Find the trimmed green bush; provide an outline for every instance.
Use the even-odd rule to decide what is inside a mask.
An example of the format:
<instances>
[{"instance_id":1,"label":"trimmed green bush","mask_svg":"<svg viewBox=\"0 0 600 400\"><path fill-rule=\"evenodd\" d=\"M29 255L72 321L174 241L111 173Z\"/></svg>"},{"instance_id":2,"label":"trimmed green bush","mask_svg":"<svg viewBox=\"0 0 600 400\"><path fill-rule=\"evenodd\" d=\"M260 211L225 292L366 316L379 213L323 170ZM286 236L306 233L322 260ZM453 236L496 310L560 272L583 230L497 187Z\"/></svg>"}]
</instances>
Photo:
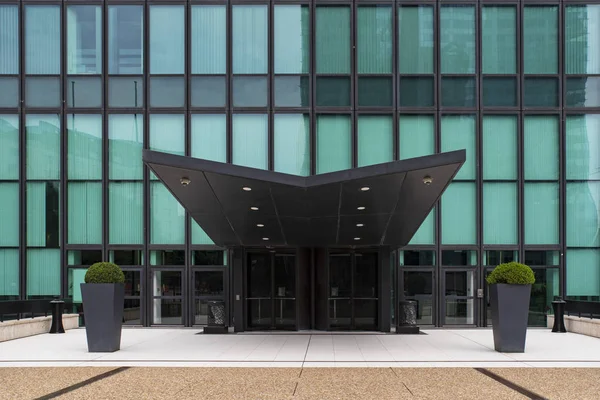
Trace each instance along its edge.
<instances>
[{"instance_id":1,"label":"trimmed green bush","mask_svg":"<svg viewBox=\"0 0 600 400\"><path fill-rule=\"evenodd\" d=\"M108 262L100 262L94 264L90 266L86 273L85 278L85 283L124 283L124 274L122 270L115 264Z\"/></svg>"},{"instance_id":2,"label":"trimmed green bush","mask_svg":"<svg viewBox=\"0 0 600 400\"><path fill-rule=\"evenodd\" d=\"M535 283L535 277L533 271L529 266L515 262L511 262L507 263L501 264L494 269L486 279L488 284L511 284L526 285Z\"/></svg>"}]
</instances>

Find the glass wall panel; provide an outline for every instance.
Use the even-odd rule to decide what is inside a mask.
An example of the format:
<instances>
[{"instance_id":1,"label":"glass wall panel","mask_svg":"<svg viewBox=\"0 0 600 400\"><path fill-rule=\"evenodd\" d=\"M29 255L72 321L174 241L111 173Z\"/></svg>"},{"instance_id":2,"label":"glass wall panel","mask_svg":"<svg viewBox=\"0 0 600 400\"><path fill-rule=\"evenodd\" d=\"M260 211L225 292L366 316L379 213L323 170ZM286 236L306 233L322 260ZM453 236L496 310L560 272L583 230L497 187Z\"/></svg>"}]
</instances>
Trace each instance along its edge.
<instances>
[{"instance_id":1,"label":"glass wall panel","mask_svg":"<svg viewBox=\"0 0 600 400\"><path fill-rule=\"evenodd\" d=\"M143 63L144 21L143 6L133 5L110 5L108 8L108 70L109 74L141 74L144 72Z\"/></svg>"},{"instance_id":2,"label":"glass wall panel","mask_svg":"<svg viewBox=\"0 0 600 400\"><path fill-rule=\"evenodd\" d=\"M433 209L428 215L423 222L410 241L408 245L431 245L435 244L435 209Z\"/></svg>"},{"instance_id":3,"label":"glass wall panel","mask_svg":"<svg viewBox=\"0 0 600 400\"><path fill-rule=\"evenodd\" d=\"M150 222L151 244L184 244L185 240L185 210L162 183L157 181L152 181L150 185Z\"/></svg>"},{"instance_id":4,"label":"glass wall panel","mask_svg":"<svg viewBox=\"0 0 600 400\"><path fill-rule=\"evenodd\" d=\"M399 7L398 20L398 55L399 71L403 74L434 73L434 8L428 5L422 6L403 6Z\"/></svg>"},{"instance_id":5,"label":"glass wall panel","mask_svg":"<svg viewBox=\"0 0 600 400\"><path fill-rule=\"evenodd\" d=\"M144 80L142 77L122 76L111 76L108 80L108 103L109 107L121 108L140 107L144 107Z\"/></svg>"},{"instance_id":6,"label":"glass wall panel","mask_svg":"<svg viewBox=\"0 0 600 400\"><path fill-rule=\"evenodd\" d=\"M42 182L27 182L26 187L26 217L27 245L33 247L59 248L59 206L60 202L59 195L59 182Z\"/></svg>"},{"instance_id":7,"label":"glass wall panel","mask_svg":"<svg viewBox=\"0 0 600 400\"><path fill-rule=\"evenodd\" d=\"M226 74L227 49L227 30L226 5L192 5L191 10L192 25L191 28L191 70L192 74Z\"/></svg>"},{"instance_id":8,"label":"glass wall panel","mask_svg":"<svg viewBox=\"0 0 600 400\"><path fill-rule=\"evenodd\" d=\"M567 246L580 247L600 247L600 218L599 214L600 206L600 181L588 181L586 182L568 182L566 188L566 242Z\"/></svg>"},{"instance_id":9,"label":"glass wall panel","mask_svg":"<svg viewBox=\"0 0 600 400\"><path fill-rule=\"evenodd\" d=\"M0 108L9 107L16 107L19 105L20 97L20 90L19 85L20 81L18 77L8 76L4 76L0 75Z\"/></svg>"},{"instance_id":10,"label":"glass wall panel","mask_svg":"<svg viewBox=\"0 0 600 400\"><path fill-rule=\"evenodd\" d=\"M67 7L67 74L98 74L102 73L102 9L100 6L76 5L71 5Z\"/></svg>"},{"instance_id":11,"label":"glass wall panel","mask_svg":"<svg viewBox=\"0 0 600 400\"><path fill-rule=\"evenodd\" d=\"M524 191L524 218L525 244L558 244L559 232L559 187L558 183L527 183L526 181Z\"/></svg>"},{"instance_id":12,"label":"glass wall panel","mask_svg":"<svg viewBox=\"0 0 600 400\"><path fill-rule=\"evenodd\" d=\"M482 72L485 74L516 74L517 58L516 6L483 6L481 19L482 27L482 44Z\"/></svg>"},{"instance_id":13,"label":"glass wall panel","mask_svg":"<svg viewBox=\"0 0 600 400\"><path fill-rule=\"evenodd\" d=\"M589 114L587 115L567 116L566 121L566 179L590 179L595 180L600 179L600 115Z\"/></svg>"},{"instance_id":14,"label":"glass wall panel","mask_svg":"<svg viewBox=\"0 0 600 400\"><path fill-rule=\"evenodd\" d=\"M268 169L268 119L267 115L249 114L237 114L233 116L232 151L232 162L238 165L261 169Z\"/></svg>"},{"instance_id":15,"label":"glass wall panel","mask_svg":"<svg viewBox=\"0 0 600 400\"><path fill-rule=\"evenodd\" d=\"M192 244L197 245L214 245L214 242L210 238L198 224L193 218L191 221L192 230L191 235L192 233L192 239L191 237Z\"/></svg>"},{"instance_id":16,"label":"glass wall panel","mask_svg":"<svg viewBox=\"0 0 600 400\"><path fill-rule=\"evenodd\" d=\"M45 115L26 115L26 173L27 179L41 179L56 180L60 179L60 123L58 115L52 114Z\"/></svg>"},{"instance_id":17,"label":"glass wall panel","mask_svg":"<svg viewBox=\"0 0 600 400\"><path fill-rule=\"evenodd\" d=\"M567 249L566 254L566 286L567 296L579 296L580 299L585 300L600 301L600 249Z\"/></svg>"},{"instance_id":18,"label":"glass wall panel","mask_svg":"<svg viewBox=\"0 0 600 400\"><path fill-rule=\"evenodd\" d=\"M483 187L483 240L484 244L495 244L499 245L518 244L518 217L517 206L518 202L517 191L517 184L506 182L484 182Z\"/></svg>"},{"instance_id":19,"label":"glass wall panel","mask_svg":"<svg viewBox=\"0 0 600 400\"><path fill-rule=\"evenodd\" d=\"M40 298L60 295L60 249L27 249L27 294L28 298Z\"/></svg>"},{"instance_id":20,"label":"glass wall panel","mask_svg":"<svg viewBox=\"0 0 600 400\"><path fill-rule=\"evenodd\" d=\"M426 115L400 115L399 120L399 159L405 159L434 154L435 150L435 120L434 116Z\"/></svg>"},{"instance_id":21,"label":"glass wall panel","mask_svg":"<svg viewBox=\"0 0 600 400\"><path fill-rule=\"evenodd\" d=\"M68 173L68 179L75 179L102 180L102 115L81 115L69 114L67 117L67 125L68 141L67 145Z\"/></svg>"},{"instance_id":22,"label":"glass wall panel","mask_svg":"<svg viewBox=\"0 0 600 400\"><path fill-rule=\"evenodd\" d=\"M391 6L358 6L357 11L356 22L357 72L360 74L392 74L392 10Z\"/></svg>"},{"instance_id":23,"label":"glass wall panel","mask_svg":"<svg viewBox=\"0 0 600 400\"><path fill-rule=\"evenodd\" d=\"M67 215L68 227L67 238L69 244L102 244L102 182L72 181L68 183L68 197L67 202L68 206Z\"/></svg>"},{"instance_id":24,"label":"glass wall panel","mask_svg":"<svg viewBox=\"0 0 600 400\"><path fill-rule=\"evenodd\" d=\"M526 180L557 180L559 171L559 122L557 116L524 116L524 176Z\"/></svg>"},{"instance_id":25,"label":"glass wall panel","mask_svg":"<svg viewBox=\"0 0 600 400\"><path fill-rule=\"evenodd\" d=\"M358 119L358 167L388 162L393 160L393 117L386 115L360 115Z\"/></svg>"},{"instance_id":26,"label":"glass wall panel","mask_svg":"<svg viewBox=\"0 0 600 400\"><path fill-rule=\"evenodd\" d=\"M0 180L18 180L19 176L19 119L17 115L0 115Z\"/></svg>"},{"instance_id":27,"label":"glass wall panel","mask_svg":"<svg viewBox=\"0 0 600 400\"><path fill-rule=\"evenodd\" d=\"M143 146L143 116L139 114L127 115L114 114L109 116L108 122L109 150L109 179L114 180L121 180L125 179L136 180L141 180L143 176L142 150Z\"/></svg>"},{"instance_id":28,"label":"glass wall panel","mask_svg":"<svg viewBox=\"0 0 600 400\"><path fill-rule=\"evenodd\" d=\"M19 247L19 186L18 182L0 182L0 221L3 221L0 225L0 247Z\"/></svg>"},{"instance_id":29,"label":"glass wall panel","mask_svg":"<svg viewBox=\"0 0 600 400\"><path fill-rule=\"evenodd\" d=\"M448 187L442 196L441 203L441 224L442 244L476 244L477 240L477 223L476 218L477 212L476 197L476 184L469 182L452 182Z\"/></svg>"},{"instance_id":30,"label":"glass wall panel","mask_svg":"<svg viewBox=\"0 0 600 400\"><path fill-rule=\"evenodd\" d=\"M150 138L149 149L179 155L185 155L185 118L183 115L161 114L151 114L149 119L150 127Z\"/></svg>"},{"instance_id":31,"label":"glass wall panel","mask_svg":"<svg viewBox=\"0 0 600 400\"><path fill-rule=\"evenodd\" d=\"M517 79L514 77L505 77L485 76L483 79L482 89L483 105L486 107L507 107L516 106L518 102L517 89Z\"/></svg>"},{"instance_id":32,"label":"glass wall panel","mask_svg":"<svg viewBox=\"0 0 600 400\"><path fill-rule=\"evenodd\" d=\"M19 249L0 249L0 300L16 300L19 295Z\"/></svg>"},{"instance_id":33,"label":"glass wall panel","mask_svg":"<svg viewBox=\"0 0 600 400\"><path fill-rule=\"evenodd\" d=\"M518 152L517 143L517 116L505 116L485 115L483 119L483 179L488 180L492 179L513 180L517 180L517 156Z\"/></svg>"},{"instance_id":34,"label":"glass wall panel","mask_svg":"<svg viewBox=\"0 0 600 400\"><path fill-rule=\"evenodd\" d=\"M109 200L109 244L143 244L143 183L134 181L116 181L114 182L109 182L109 188L108 192ZM153 182L153 184L158 184L158 182Z\"/></svg>"},{"instance_id":35,"label":"glass wall panel","mask_svg":"<svg viewBox=\"0 0 600 400\"><path fill-rule=\"evenodd\" d=\"M185 7L178 5L150 5L149 10L150 48L150 74L184 74L185 44Z\"/></svg>"},{"instance_id":36,"label":"glass wall panel","mask_svg":"<svg viewBox=\"0 0 600 400\"><path fill-rule=\"evenodd\" d=\"M581 77L566 78L565 101L566 107L600 107L600 78L593 76L585 76Z\"/></svg>"},{"instance_id":37,"label":"glass wall panel","mask_svg":"<svg viewBox=\"0 0 600 400\"><path fill-rule=\"evenodd\" d=\"M558 73L558 6L525 6L523 13L523 56L524 74L553 74Z\"/></svg>"},{"instance_id":38,"label":"glass wall panel","mask_svg":"<svg viewBox=\"0 0 600 400\"><path fill-rule=\"evenodd\" d=\"M60 36L61 26L60 5L25 5L25 61L26 65L25 70L26 74L37 74L56 75L60 74L61 58L61 45Z\"/></svg>"},{"instance_id":39,"label":"glass wall panel","mask_svg":"<svg viewBox=\"0 0 600 400\"><path fill-rule=\"evenodd\" d=\"M440 35L441 73L471 74L475 73L476 42L475 27L475 6L460 5L462 6L442 6L440 10L440 30L444 33Z\"/></svg>"},{"instance_id":40,"label":"glass wall panel","mask_svg":"<svg viewBox=\"0 0 600 400\"><path fill-rule=\"evenodd\" d=\"M348 169L352 167L352 137L351 118L346 115L320 115L317 117L316 132L317 139L316 148L316 173L318 174Z\"/></svg>"},{"instance_id":41,"label":"glass wall panel","mask_svg":"<svg viewBox=\"0 0 600 400\"><path fill-rule=\"evenodd\" d=\"M568 74L596 74L600 73L600 37L598 33L600 22L600 5L569 5L565 7L565 72Z\"/></svg>"},{"instance_id":42,"label":"glass wall panel","mask_svg":"<svg viewBox=\"0 0 600 400\"><path fill-rule=\"evenodd\" d=\"M307 177L310 173L310 118L308 114L276 114L274 118L274 170L280 172Z\"/></svg>"},{"instance_id":43,"label":"glass wall panel","mask_svg":"<svg viewBox=\"0 0 600 400\"><path fill-rule=\"evenodd\" d=\"M227 139L226 116L221 114L195 114L191 116L191 156L193 157L220 162L226 162L227 150Z\"/></svg>"},{"instance_id":44,"label":"glass wall panel","mask_svg":"<svg viewBox=\"0 0 600 400\"><path fill-rule=\"evenodd\" d=\"M351 71L351 28L350 30L351 11L350 7L344 6L318 6L316 9L316 43L315 55L316 59L316 72L320 74L349 74Z\"/></svg>"},{"instance_id":45,"label":"glass wall panel","mask_svg":"<svg viewBox=\"0 0 600 400\"><path fill-rule=\"evenodd\" d=\"M266 74L268 70L268 5L234 5L232 8L232 36L233 74Z\"/></svg>"},{"instance_id":46,"label":"glass wall panel","mask_svg":"<svg viewBox=\"0 0 600 400\"><path fill-rule=\"evenodd\" d=\"M0 5L0 75L11 74L19 74L19 63L20 59L19 46L19 9L17 5ZM0 290L0 296L3 294Z\"/></svg>"},{"instance_id":47,"label":"glass wall panel","mask_svg":"<svg viewBox=\"0 0 600 400\"><path fill-rule=\"evenodd\" d=\"M277 74L305 74L309 72L310 68L310 8L306 5L282 5L278 4L274 6L274 72Z\"/></svg>"},{"instance_id":48,"label":"glass wall panel","mask_svg":"<svg viewBox=\"0 0 600 400\"><path fill-rule=\"evenodd\" d=\"M475 117L471 115L444 115L441 121L441 151L444 152L462 149L466 149L466 160L454 179L476 179L476 170L477 162L476 144Z\"/></svg>"}]
</instances>

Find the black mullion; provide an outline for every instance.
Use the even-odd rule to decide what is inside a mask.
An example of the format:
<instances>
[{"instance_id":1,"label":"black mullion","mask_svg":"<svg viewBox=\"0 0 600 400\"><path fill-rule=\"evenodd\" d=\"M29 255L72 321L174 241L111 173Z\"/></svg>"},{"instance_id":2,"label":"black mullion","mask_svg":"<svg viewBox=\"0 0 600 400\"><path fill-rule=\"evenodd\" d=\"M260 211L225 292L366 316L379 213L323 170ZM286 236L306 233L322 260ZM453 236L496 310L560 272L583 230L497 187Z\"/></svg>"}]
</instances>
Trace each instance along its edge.
<instances>
[{"instance_id":1,"label":"black mullion","mask_svg":"<svg viewBox=\"0 0 600 400\"><path fill-rule=\"evenodd\" d=\"M108 208L108 203L109 199L108 190L109 167L108 116L106 111L108 107L108 79L109 59L108 42L109 20L108 3L102 6L102 21L103 33L102 31L103 47L102 52L103 56L102 65L102 92L103 96L102 103L102 114L101 118L102 122L102 190L102 235L103 259L109 260L109 254L107 248L109 240L108 233L109 229Z\"/></svg>"},{"instance_id":2,"label":"black mullion","mask_svg":"<svg viewBox=\"0 0 600 400\"><path fill-rule=\"evenodd\" d=\"M267 118L268 122L267 131L268 138L267 143L267 169L272 171L274 168L274 117L273 113L274 107L274 32L275 6L271 1L267 8L267 20L268 30L267 35L268 39L267 70Z\"/></svg>"},{"instance_id":3,"label":"black mullion","mask_svg":"<svg viewBox=\"0 0 600 400\"><path fill-rule=\"evenodd\" d=\"M226 163L232 163L232 157L233 147L232 140L233 136L232 131L233 127L232 94L232 67L233 63L232 34L233 29L232 24L232 20L233 6L230 1L227 2L226 21L226 47L227 45L226 54L226 103Z\"/></svg>"},{"instance_id":4,"label":"black mullion","mask_svg":"<svg viewBox=\"0 0 600 400\"><path fill-rule=\"evenodd\" d=\"M144 84L143 92L144 102L142 114L143 128L143 141L142 146L145 150L149 148L149 117L148 113L149 87L150 78L149 80L150 50L149 41L150 27L149 19L150 11L149 4L144 4L143 9L144 20L143 29L143 62ZM145 268L142 269L140 280L144 282L143 286L147 288L151 288L152 270L147 267L150 265L150 252L148 246L150 240L149 225L150 220L149 215L150 212L149 207L150 191L149 170L147 166L144 166L142 179L143 221L143 263ZM142 311L141 317L143 326L150 327L153 319L152 310L152 290L148 290L141 303Z\"/></svg>"},{"instance_id":5,"label":"black mullion","mask_svg":"<svg viewBox=\"0 0 600 400\"><path fill-rule=\"evenodd\" d=\"M185 94L184 105L185 109L184 114L184 154L189 157L191 154L191 115L189 110L191 103L191 92L190 88L191 82L191 59L192 45L191 41L192 19L192 7L189 2L184 5L184 13L185 26L184 35L184 46L185 50L184 61L184 72ZM194 312L193 289L193 277L191 267L191 218L189 213L186 209L184 221L184 257L185 269L182 277L184 281L182 284L183 293L182 316L182 321L184 326L193 326L194 320Z\"/></svg>"},{"instance_id":6,"label":"black mullion","mask_svg":"<svg viewBox=\"0 0 600 400\"><path fill-rule=\"evenodd\" d=\"M68 153L68 143L67 116L65 111L67 94L66 93L65 77L67 72L66 67L68 61L67 42L67 4L63 4L61 8L60 16L61 20L60 35L61 57L60 76L59 80L62 96L61 110L59 119L61 124L60 131L60 147L59 158L60 162L59 185L59 215L60 259L61 298L68 292L66 279L67 275L66 266L67 262L66 247L68 231L67 230L67 205L68 165L67 161Z\"/></svg>"},{"instance_id":7,"label":"black mullion","mask_svg":"<svg viewBox=\"0 0 600 400\"><path fill-rule=\"evenodd\" d=\"M567 296L566 287L567 274L566 267L566 259L565 255L567 250L566 240L567 238L566 209L567 191L566 172L566 98L565 92L566 88L565 66L566 60L565 53L566 11L562 3L558 8L558 56L559 92L560 121L559 128L559 242L560 246L559 261L559 295L563 298Z\"/></svg>"},{"instance_id":8,"label":"black mullion","mask_svg":"<svg viewBox=\"0 0 600 400\"><path fill-rule=\"evenodd\" d=\"M276 310L275 301L275 253L268 253L270 257L269 258L269 263L271 275L270 288L270 297L271 315L271 319L270 328L273 329L276 327L276 319L275 308Z\"/></svg>"},{"instance_id":9,"label":"black mullion","mask_svg":"<svg viewBox=\"0 0 600 400\"><path fill-rule=\"evenodd\" d=\"M18 5L19 15L19 52L21 59L19 66L19 95L20 93L18 114L19 128L19 192L19 299L27 299L27 281L26 228L26 126L26 119L24 110L25 78L26 53L25 48L25 6L21 1Z\"/></svg>"}]
</instances>

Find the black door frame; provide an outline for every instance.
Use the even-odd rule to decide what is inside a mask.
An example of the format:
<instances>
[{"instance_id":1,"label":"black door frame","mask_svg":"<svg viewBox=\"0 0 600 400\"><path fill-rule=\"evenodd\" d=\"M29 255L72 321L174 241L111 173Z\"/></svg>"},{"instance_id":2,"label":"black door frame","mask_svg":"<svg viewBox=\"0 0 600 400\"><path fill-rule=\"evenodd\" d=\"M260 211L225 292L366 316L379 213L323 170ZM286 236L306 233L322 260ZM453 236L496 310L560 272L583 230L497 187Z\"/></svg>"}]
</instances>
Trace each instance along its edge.
<instances>
[{"instance_id":1,"label":"black door frame","mask_svg":"<svg viewBox=\"0 0 600 400\"><path fill-rule=\"evenodd\" d=\"M328 254L328 283L327 287L328 293L328 298L327 302L328 310L328 320L329 330L334 331L375 330L379 329L382 316L380 315L382 291L381 285L379 283L381 279L381 272L380 265L382 260L380 252L376 249L370 249L360 250L350 249L346 250L342 249L332 249ZM355 300L367 299L363 297L357 297L355 294L356 287L355 282L356 281L357 255L364 253L374 254L376 257L375 265L373 269L376 274L377 288L376 298L368 298L368 300L376 300L375 319L375 323L373 326L361 328L356 326L356 309ZM329 262L332 256L344 256L347 254L350 258L350 266L351 270L350 277L350 298L337 298L331 297L331 284L330 280L331 266ZM339 327L341 326L332 327L331 322L332 316L330 315L331 309L329 306L330 301L338 299L349 300L351 309L350 324L348 327Z\"/></svg>"},{"instance_id":2,"label":"black door frame","mask_svg":"<svg viewBox=\"0 0 600 400\"><path fill-rule=\"evenodd\" d=\"M243 262L243 287L244 291L243 302L244 329L249 331L274 330L298 330L298 321L299 317L298 308L298 271L299 267L298 252L294 249L266 250L249 248L244 251ZM271 293L269 298L270 306L270 317L271 321L270 326L251 326L248 309L249 304L248 300L268 300L265 298L251 298L249 296L248 263L249 257L254 254L269 255ZM293 298L294 304L295 316L293 325L287 325L277 324L276 319L276 301L278 297L275 294L275 260L277 256L290 256L294 257L294 289L295 297Z\"/></svg>"}]
</instances>

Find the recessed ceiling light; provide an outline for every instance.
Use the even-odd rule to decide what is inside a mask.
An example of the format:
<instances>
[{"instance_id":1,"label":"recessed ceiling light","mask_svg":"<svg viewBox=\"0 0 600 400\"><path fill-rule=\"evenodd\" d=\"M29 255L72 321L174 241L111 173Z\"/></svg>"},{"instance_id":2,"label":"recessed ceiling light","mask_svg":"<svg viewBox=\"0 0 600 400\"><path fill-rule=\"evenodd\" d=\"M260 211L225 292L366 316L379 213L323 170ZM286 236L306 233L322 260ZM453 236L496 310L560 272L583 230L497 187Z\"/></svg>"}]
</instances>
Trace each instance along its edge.
<instances>
[{"instance_id":1,"label":"recessed ceiling light","mask_svg":"<svg viewBox=\"0 0 600 400\"><path fill-rule=\"evenodd\" d=\"M243 187L242 189L245 191L250 191L253 190L249 187Z\"/></svg>"},{"instance_id":2,"label":"recessed ceiling light","mask_svg":"<svg viewBox=\"0 0 600 400\"><path fill-rule=\"evenodd\" d=\"M264 227L264 224L257 224L257 227L262 227L260 228Z\"/></svg>"},{"instance_id":3,"label":"recessed ceiling light","mask_svg":"<svg viewBox=\"0 0 600 400\"><path fill-rule=\"evenodd\" d=\"M364 210L367 208L363 206L361 206L356 208L359 210Z\"/></svg>"},{"instance_id":4,"label":"recessed ceiling light","mask_svg":"<svg viewBox=\"0 0 600 400\"><path fill-rule=\"evenodd\" d=\"M358 227L363 227L364 225L365 224L359 223L355 225Z\"/></svg>"},{"instance_id":5,"label":"recessed ceiling light","mask_svg":"<svg viewBox=\"0 0 600 400\"><path fill-rule=\"evenodd\" d=\"M262 239L262 240L267 241L270 239L266 237L265 237L263 238Z\"/></svg>"},{"instance_id":6,"label":"recessed ceiling light","mask_svg":"<svg viewBox=\"0 0 600 400\"><path fill-rule=\"evenodd\" d=\"M359 240L362 238L358 237L355 237L354 240Z\"/></svg>"},{"instance_id":7,"label":"recessed ceiling light","mask_svg":"<svg viewBox=\"0 0 600 400\"><path fill-rule=\"evenodd\" d=\"M363 191L367 191L371 189L370 188L365 186L366 187L363 187L359 190Z\"/></svg>"},{"instance_id":8,"label":"recessed ceiling light","mask_svg":"<svg viewBox=\"0 0 600 400\"><path fill-rule=\"evenodd\" d=\"M254 211L258 211L260 209L257 207L253 207L255 206L249 208Z\"/></svg>"}]
</instances>

